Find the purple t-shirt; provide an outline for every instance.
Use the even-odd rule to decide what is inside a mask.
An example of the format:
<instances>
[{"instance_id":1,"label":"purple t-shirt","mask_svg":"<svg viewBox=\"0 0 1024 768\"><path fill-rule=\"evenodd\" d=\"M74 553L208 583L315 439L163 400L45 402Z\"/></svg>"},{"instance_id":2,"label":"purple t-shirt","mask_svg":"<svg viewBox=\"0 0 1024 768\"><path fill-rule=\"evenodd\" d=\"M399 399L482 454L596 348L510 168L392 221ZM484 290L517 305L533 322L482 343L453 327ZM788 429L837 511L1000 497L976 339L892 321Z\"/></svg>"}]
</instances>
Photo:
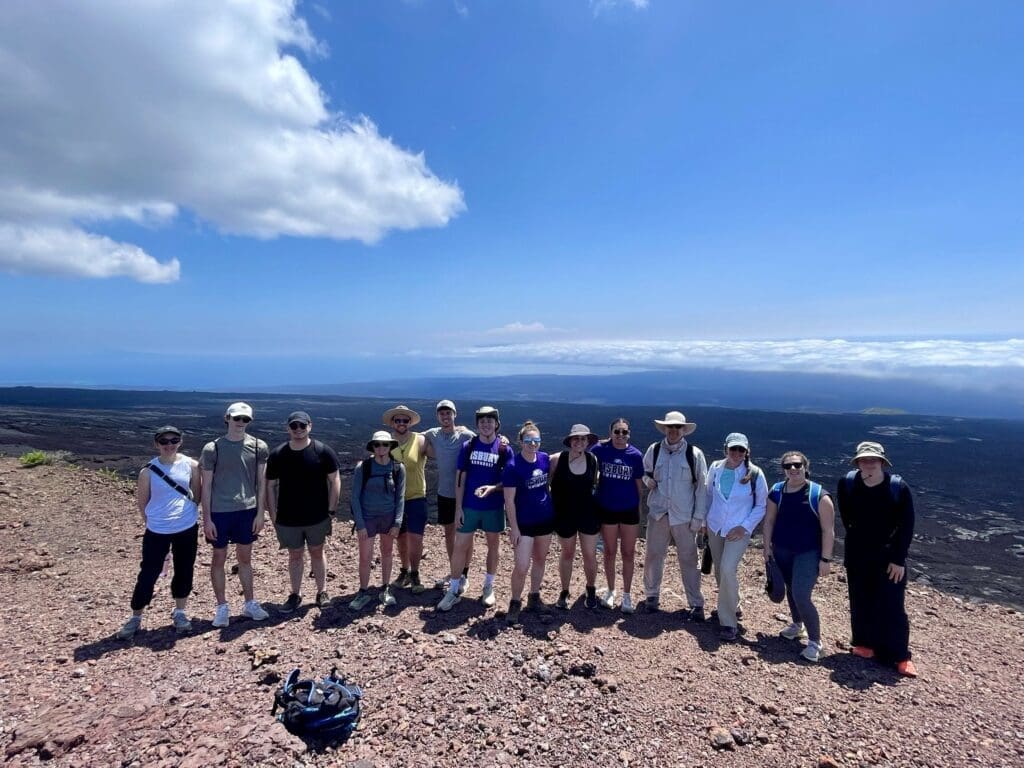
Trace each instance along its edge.
<instances>
[{"instance_id":1,"label":"purple t-shirt","mask_svg":"<svg viewBox=\"0 0 1024 768\"><path fill-rule=\"evenodd\" d=\"M475 497L476 488L486 485L501 484L501 472L498 467L499 452L504 451L506 455L506 466L512 462L513 456L511 448L502 445L497 435L492 443L486 444L475 438L465 442L459 454L457 466L458 470L465 473L464 482L463 507L481 511L500 510L504 507L503 493L499 490L482 499ZM476 447L470 451L475 439Z\"/></svg>"},{"instance_id":2,"label":"purple t-shirt","mask_svg":"<svg viewBox=\"0 0 1024 768\"><path fill-rule=\"evenodd\" d=\"M643 455L639 449L630 444L623 450L617 449L610 442L597 444L591 449L597 457L600 464L600 475L597 496L597 503L606 509L616 511L630 510L639 506L640 496L636 480L642 478L644 472Z\"/></svg>"},{"instance_id":3,"label":"purple t-shirt","mask_svg":"<svg viewBox=\"0 0 1024 768\"><path fill-rule=\"evenodd\" d=\"M530 463L525 460L520 452L515 455L514 460L505 467L502 478L504 488L516 488L515 498L516 518L518 525L536 525L550 521L554 516L552 501L549 491L549 477L550 463L549 454L539 451L534 462Z\"/></svg>"}]
</instances>

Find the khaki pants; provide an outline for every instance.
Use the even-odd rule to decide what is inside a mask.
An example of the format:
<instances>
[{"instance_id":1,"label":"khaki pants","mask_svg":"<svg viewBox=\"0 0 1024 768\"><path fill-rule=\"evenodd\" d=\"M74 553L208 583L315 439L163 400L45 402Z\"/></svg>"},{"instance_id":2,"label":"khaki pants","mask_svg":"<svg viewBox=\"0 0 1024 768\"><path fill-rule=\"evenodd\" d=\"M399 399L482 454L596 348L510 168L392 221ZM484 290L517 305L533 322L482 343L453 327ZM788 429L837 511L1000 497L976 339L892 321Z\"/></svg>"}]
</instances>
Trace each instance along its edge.
<instances>
[{"instance_id":1,"label":"khaki pants","mask_svg":"<svg viewBox=\"0 0 1024 768\"><path fill-rule=\"evenodd\" d=\"M647 520L646 545L646 553L644 565L644 579L645 597L653 602L657 602L659 598L666 555L670 541L675 541L680 572L689 608L703 607L704 599L701 590L701 576L698 565L696 542L696 535L689 530L689 522L670 526L668 513L657 520L648 514Z\"/></svg>"},{"instance_id":2,"label":"khaki pants","mask_svg":"<svg viewBox=\"0 0 1024 768\"><path fill-rule=\"evenodd\" d=\"M739 564L750 541L749 535L735 541L726 541L725 537L709 531L708 540L714 559L714 572L719 590L717 607L719 624L724 627L737 627L736 611L740 598L738 578L738 570Z\"/></svg>"}]
</instances>

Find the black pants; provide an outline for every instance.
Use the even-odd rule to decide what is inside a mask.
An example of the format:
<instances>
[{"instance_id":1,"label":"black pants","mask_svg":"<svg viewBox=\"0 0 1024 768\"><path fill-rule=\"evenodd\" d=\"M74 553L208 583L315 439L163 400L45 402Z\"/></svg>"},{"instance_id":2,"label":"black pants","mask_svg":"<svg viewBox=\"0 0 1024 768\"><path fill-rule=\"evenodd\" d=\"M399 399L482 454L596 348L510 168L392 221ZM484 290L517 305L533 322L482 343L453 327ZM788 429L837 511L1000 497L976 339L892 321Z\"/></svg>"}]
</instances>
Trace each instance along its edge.
<instances>
[{"instance_id":1,"label":"black pants","mask_svg":"<svg viewBox=\"0 0 1024 768\"><path fill-rule=\"evenodd\" d=\"M876 659L883 663L894 664L911 658L909 647L909 622L904 605L907 575L898 583L891 582L886 573L887 565L878 564L872 567L847 567L847 576L853 645L866 647L875 651Z\"/></svg>"},{"instance_id":2,"label":"black pants","mask_svg":"<svg viewBox=\"0 0 1024 768\"><path fill-rule=\"evenodd\" d=\"M173 561L173 577L171 581L171 593L174 598L179 599L188 597L192 591L194 566L197 554L198 538L198 524L183 531L173 534L161 534L146 530L143 537L140 570L131 600L131 610L140 610L148 606L152 598L155 585L162 570L167 553L171 550Z\"/></svg>"}]
</instances>

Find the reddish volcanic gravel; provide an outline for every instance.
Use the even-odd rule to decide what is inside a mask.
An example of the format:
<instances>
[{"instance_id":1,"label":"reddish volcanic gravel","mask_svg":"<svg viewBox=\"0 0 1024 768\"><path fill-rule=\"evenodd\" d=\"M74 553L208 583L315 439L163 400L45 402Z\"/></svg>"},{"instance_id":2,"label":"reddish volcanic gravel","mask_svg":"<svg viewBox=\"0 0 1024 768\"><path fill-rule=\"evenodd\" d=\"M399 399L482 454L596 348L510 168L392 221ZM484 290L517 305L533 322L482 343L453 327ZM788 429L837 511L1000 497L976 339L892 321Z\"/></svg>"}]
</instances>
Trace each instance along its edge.
<instances>
[{"instance_id":1,"label":"reddish volcanic gravel","mask_svg":"<svg viewBox=\"0 0 1024 768\"><path fill-rule=\"evenodd\" d=\"M618 611L586 610L579 599L570 611L541 616L524 612L521 626L508 629L504 621L511 556L506 544L497 585L498 609L486 610L478 603L484 546L478 541L467 597L448 614L435 613L436 589L417 597L399 589L397 608L353 613L346 607L355 587L355 538L340 524L329 548L331 606L284 615L274 609L287 595L285 558L266 534L253 552L257 593L272 617L261 624L240 617L241 596L232 596L233 623L223 631L211 627L213 600L207 574L210 550L201 546L190 613L196 628L190 636L176 638L168 623L172 603L165 579L134 642L119 642L111 637L125 618L138 563L141 531L130 484L63 464L23 470L12 458L0 461L0 583L6 607L0 629L0 756L7 765L108 766L569 766L963 766L1019 766L1024 764L1024 622L1020 613L998 605L968 602L913 583L907 592L918 680L908 680L845 652L848 628L842 567L817 589L827 652L816 666L797 659L799 644L777 638L788 619L761 591L760 551L752 546L743 564L745 636L737 644L719 644L714 623L686 624L677 578L668 567L662 614L624 616ZM313 752L269 716L276 682L297 665L307 673L325 674L334 665L365 689L365 716L350 742L338 748ZM428 529L424 577L431 581L444 570L444 547L438 528ZM558 595L555 544L543 593L549 603ZM714 606L713 580L704 577L709 608ZM572 597L584 591L578 569Z\"/></svg>"}]
</instances>

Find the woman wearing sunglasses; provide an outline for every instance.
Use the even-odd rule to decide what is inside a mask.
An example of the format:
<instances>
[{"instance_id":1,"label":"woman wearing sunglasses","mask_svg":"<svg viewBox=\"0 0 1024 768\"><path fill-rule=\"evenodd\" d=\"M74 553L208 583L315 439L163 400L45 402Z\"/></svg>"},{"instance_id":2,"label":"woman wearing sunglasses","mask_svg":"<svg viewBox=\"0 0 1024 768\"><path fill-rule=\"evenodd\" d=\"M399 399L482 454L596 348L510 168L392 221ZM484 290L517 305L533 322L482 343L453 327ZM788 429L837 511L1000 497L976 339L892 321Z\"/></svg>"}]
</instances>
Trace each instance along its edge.
<instances>
[{"instance_id":1,"label":"woman wearing sunglasses","mask_svg":"<svg viewBox=\"0 0 1024 768\"><path fill-rule=\"evenodd\" d=\"M521 606L521 597L528 571L530 576L530 586L527 605L527 611L543 611L544 607L540 594L540 590L554 526L554 511L549 487L550 471L550 455L539 450L541 443L540 429L531 421L526 421L519 432L520 452L504 467L502 479L505 507L510 529L510 541L514 550L515 560L511 578L511 596L507 617L509 625L518 622Z\"/></svg>"},{"instance_id":2,"label":"woman wearing sunglasses","mask_svg":"<svg viewBox=\"0 0 1024 768\"><path fill-rule=\"evenodd\" d=\"M184 609L193 586L193 574L198 542L198 510L196 499L201 498L201 474L196 461L179 453L183 435L179 428L168 425L157 430L153 439L159 455L139 472L137 487L137 506L145 528L142 540L142 561L131 601L132 615L115 635L120 639L131 639L141 626L143 611L151 602L156 584L163 569L168 552L172 553L173 575L170 586L175 605L171 615L173 627L178 634L189 632L193 627Z\"/></svg>"},{"instance_id":3,"label":"woman wearing sunglasses","mask_svg":"<svg viewBox=\"0 0 1024 768\"><path fill-rule=\"evenodd\" d=\"M773 557L783 575L792 622L779 633L786 639L808 639L800 655L808 661L818 662L822 649L819 614L810 597L817 579L828 575L833 552L835 509L832 500L819 484L810 481L810 464L806 456L798 451L788 451L780 458L786 479L774 485L769 493L763 529L765 563Z\"/></svg>"},{"instance_id":4,"label":"woman wearing sunglasses","mask_svg":"<svg viewBox=\"0 0 1024 768\"><path fill-rule=\"evenodd\" d=\"M629 442L630 424L625 418L617 418L610 426L609 439L594 445L593 452L601 464L597 492L597 503L602 526L602 535L604 547L604 568L608 586L600 600L603 606L610 609L615 607L615 561L617 548L621 545L623 588L621 608L623 613L633 613L635 609L631 597L631 587L634 574L636 541L639 533L639 510L642 480L644 476L643 453Z\"/></svg>"},{"instance_id":5,"label":"woman wearing sunglasses","mask_svg":"<svg viewBox=\"0 0 1024 768\"><path fill-rule=\"evenodd\" d=\"M749 458L749 443L746 436L740 433L731 433L725 440L725 459L714 462L709 469L707 482L708 504L707 524L708 538L714 561L714 573L719 589L717 612L720 629L719 636L722 641L733 642L739 637L739 599L738 567L755 528L765 515L768 489L764 474Z\"/></svg>"}]
</instances>

